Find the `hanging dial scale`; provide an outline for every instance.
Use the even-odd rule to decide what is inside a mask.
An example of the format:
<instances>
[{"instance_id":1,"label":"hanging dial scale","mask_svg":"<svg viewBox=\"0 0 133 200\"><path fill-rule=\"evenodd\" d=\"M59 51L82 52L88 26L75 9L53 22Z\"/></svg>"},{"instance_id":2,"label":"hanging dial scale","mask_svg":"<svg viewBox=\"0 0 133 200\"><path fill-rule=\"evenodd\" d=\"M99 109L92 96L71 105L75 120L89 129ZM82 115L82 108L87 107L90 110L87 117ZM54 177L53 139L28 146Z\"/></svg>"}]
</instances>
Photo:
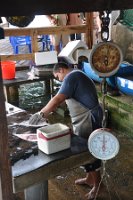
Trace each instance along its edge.
<instances>
[{"instance_id":1,"label":"hanging dial scale","mask_svg":"<svg viewBox=\"0 0 133 200\"><path fill-rule=\"evenodd\" d=\"M109 41L105 42L101 42L94 47L90 55L90 63L92 68L99 76L100 77L108 77L113 75L117 72L122 61L122 53L118 45L112 42L108 42Z\"/></svg>"},{"instance_id":2,"label":"hanging dial scale","mask_svg":"<svg viewBox=\"0 0 133 200\"><path fill-rule=\"evenodd\" d=\"M106 128L107 123L105 103L106 87L106 77L112 76L113 75L117 72L122 61L122 54L121 50L118 45L112 42L108 41L109 37L109 26L110 20L109 16L110 12L106 10L106 12L101 14L100 19L101 17L101 38L103 42L101 42L94 47L91 52L90 57L90 64L92 68L99 76L99 77L103 77L104 89L103 94L103 108L104 112L103 123L103 128L98 129L92 132L89 138L88 143L88 147L90 152L93 156L97 158L105 161L110 159L116 156L119 151L119 143L116 137L112 134L111 130Z\"/></svg>"},{"instance_id":3,"label":"hanging dial scale","mask_svg":"<svg viewBox=\"0 0 133 200\"><path fill-rule=\"evenodd\" d=\"M122 61L122 54L121 50L118 45L113 42L109 41L109 28L110 18L109 16L110 12L108 11L106 11L106 17L103 13L100 15L101 23L101 36L102 42L99 43L95 45L91 52L90 57L90 64L92 68L99 76L100 77L108 77L113 75L117 72Z\"/></svg>"},{"instance_id":4,"label":"hanging dial scale","mask_svg":"<svg viewBox=\"0 0 133 200\"><path fill-rule=\"evenodd\" d=\"M101 128L92 132L89 138L88 143L88 147L91 154L96 158L101 160L102 162L102 167L101 172L102 170L101 179L99 183L98 188L95 195L94 200L98 199L97 198L101 183L102 183L104 179L108 190L109 198L111 200L112 200L110 191L109 190L109 185L111 185L111 191L113 187L114 191L115 191L114 187L114 183L112 183L109 175L106 170L105 163L106 165L107 160L114 158L118 153L120 148L118 139L114 136L110 130L106 128ZM118 199L120 199L119 197L118 195Z\"/></svg>"},{"instance_id":5,"label":"hanging dial scale","mask_svg":"<svg viewBox=\"0 0 133 200\"><path fill-rule=\"evenodd\" d=\"M90 57L90 64L92 68L99 76L99 77L103 77L104 89L103 94L103 107L104 113L103 122L103 128L100 128L92 132L89 138L88 143L88 147L92 155L97 158L105 161L110 159L114 157L118 154L119 150L119 143L116 137L113 135L111 130L106 128L107 123L106 122L107 120L105 110L106 112L105 104L106 86L106 77L112 76L113 75L117 72L122 61L122 54L121 50L118 45L112 42L108 41L109 37L109 26L110 20L109 16L110 12L106 11L105 13L103 12L100 17L101 19L101 38L103 42L101 42L94 47L91 52Z\"/></svg>"},{"instance_id":6,"label":"hanging dial scale","mask_svg":"<svg viewBox=\"0 0 133 200\"><path fill-rule=\"evenodd\" d=\"M89 138L88 143L88 147L91 154L95 157L102 160L108 160L113 158L118 154L119 150L119 142L117 138L113 135L110 129L105 128L101 128L92 132L92 133Z\"/></svg>"},{"instance_id":7,"label":"hanging dial scale","mask_svg":"<svg viewBox=\"0 0 133 200\"><path fill-rule=\"evenodd\" d=\"M107 12L103 14L105 15L100 16L102 24L101 25L101 38L103 42L101 42L94 47L91 52L90 57L90 64L92 68L99 76L99 77L103 78L102 85L103 83L103 115L102 128L97 129L91 133L91 134L88 140L88 148L91 154L96 158L102 160L102 166L103 164L102 171L103 171L100 183L95 196L94 200L96 200L100 185L104 178L105 178L106 183L108 185L107 180L109 176L106 171L105 165L106 161L113 158L118 154L120 147L119 142L117 138L112 132L110 129L106 128L107 126L107 114L108 112L105 105L105 99L107 92L107 85L106 78L111 76L115 74L117 72L122 61L122 54L121 50L118 45L112 42L108 41L109 37L109 26L110 20L109 16L110 12L106 11Z\"/></svg>"}]
</instances>

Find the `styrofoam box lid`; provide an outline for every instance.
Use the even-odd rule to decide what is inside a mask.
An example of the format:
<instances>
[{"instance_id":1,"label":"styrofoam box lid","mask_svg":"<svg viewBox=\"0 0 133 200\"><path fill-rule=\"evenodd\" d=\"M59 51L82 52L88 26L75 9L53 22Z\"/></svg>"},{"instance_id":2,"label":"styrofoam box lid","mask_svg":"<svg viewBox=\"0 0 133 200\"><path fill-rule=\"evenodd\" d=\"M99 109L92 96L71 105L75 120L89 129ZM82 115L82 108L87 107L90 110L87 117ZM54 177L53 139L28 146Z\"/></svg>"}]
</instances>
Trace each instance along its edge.
<instances>
[{"instance_id":1,"label":"styrofoam box lid","mask_svg":"<svg viewBox=\"0 0 133 200\"><path fill-rule=\"evenodd\" d=\"M35 62L37 66L41 65L54 64L58 62L57 56L57 52L55 51L48 51L46 52L36 52L35 55Z\"/></svg>"},{"instance_id":2,"label":"styrofoam box lid","mask_svg":"<svg viewBox=\"0 0 133 200\"><path fill-rule=\"evenodd\" d=\"M43 127L42 127L38 129L37 128L37 132L41 132L46 138L50 138L54 136L58 136L69 132L70 128L69 130L69 127L61 123L57 123L55 124L50 125Z\"/></svg>"}]
</instances>

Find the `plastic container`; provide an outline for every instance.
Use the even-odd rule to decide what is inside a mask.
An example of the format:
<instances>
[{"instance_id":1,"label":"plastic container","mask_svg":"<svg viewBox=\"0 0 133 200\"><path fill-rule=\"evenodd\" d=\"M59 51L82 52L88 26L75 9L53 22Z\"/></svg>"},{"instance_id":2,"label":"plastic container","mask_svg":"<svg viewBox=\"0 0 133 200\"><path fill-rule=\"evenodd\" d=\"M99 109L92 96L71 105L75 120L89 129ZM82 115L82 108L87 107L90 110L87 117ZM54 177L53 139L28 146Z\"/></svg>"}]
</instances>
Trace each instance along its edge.
<instances>
[{"instance_id":1,"label":"plastic container","mask_svg":"<svg viewBox=\"0 0 133 200\"><path fill-rule=\"evenodd\" d=\"M15 70L16 72L15 67L15 62L13 61L1 61L2 75L3 79L8 79L6 80L10 79L8 80L13 79L15 78Z\"/></svg>"},{"instance_id":2,"label":"plastic container","mask_svg":"<svg viewBox=\"0 0 133 200\"><path fill-rule=\"evenodd\" d=\"M57 152L70 148L70 138L71 138L69 126L68 128L66 125L59 123L55 123L57 124L54 124L39 128L38 130L37 128L37 134L38 148L45 153L48 154L56 153Z\"/></svg>"}]
</instances>

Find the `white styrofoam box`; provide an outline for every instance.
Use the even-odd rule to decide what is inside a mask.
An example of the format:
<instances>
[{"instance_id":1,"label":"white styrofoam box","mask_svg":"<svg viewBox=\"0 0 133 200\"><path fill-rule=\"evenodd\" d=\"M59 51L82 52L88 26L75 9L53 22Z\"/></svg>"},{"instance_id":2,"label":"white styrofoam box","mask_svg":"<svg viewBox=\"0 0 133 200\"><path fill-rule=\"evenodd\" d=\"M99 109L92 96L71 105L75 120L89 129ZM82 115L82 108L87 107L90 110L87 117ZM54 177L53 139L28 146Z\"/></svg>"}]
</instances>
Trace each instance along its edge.
<instances>
[{"instance_id":1,"label":"white styrofoam box","mask_svg":"<svg viewBox=\"0 0 133 200\"><path fill-rule=\"evenodd\" d=\"M57 51L48 51L44 52L36 52L35 55L35 63L37 66L41 65L54 64L58 62L57 55Z\"/></svg>"},{"instance_id":2,"label":"white styrofoam box","mask_svg":"<svg viewBox=\"0 0 133 200\"><path fill-rule=\"evenodd\" d=\"M70 137L71 139L70 131L69 127L61 123L58 123L54 124L43 127L37 129L37 134L38 148L42 151L47 154L51 154L57 152L70 148Z\"/></svg>"},{"instance_id":3,"label":"white styrofoam box","mask_svg":"<svg viewBox=\"0 0 133 200\"><path fill-rule=\"evenodd\" d=\"M67 44L62 50L59 54L58 57L62 57L66 59L69 63L73 64L77 64L78 62L76 55L76 50L79 49L88 49L87 45L82 41L80 40L74 40L76 41L71 41L67 43Z\"/></svg>"},{"instance_id":4,"label":"white styrofoam box","mask_svg":"<svg viewBox=\"0 0 133 200\"><path fill-rule=\"evenodd\" d=\"M88 59L88 63L90 59L90 54L91 50L87 49L77 49L76 52L76 59L78 62L78 58L81 57L86 57Z\"/></svg>"}]
</instances>

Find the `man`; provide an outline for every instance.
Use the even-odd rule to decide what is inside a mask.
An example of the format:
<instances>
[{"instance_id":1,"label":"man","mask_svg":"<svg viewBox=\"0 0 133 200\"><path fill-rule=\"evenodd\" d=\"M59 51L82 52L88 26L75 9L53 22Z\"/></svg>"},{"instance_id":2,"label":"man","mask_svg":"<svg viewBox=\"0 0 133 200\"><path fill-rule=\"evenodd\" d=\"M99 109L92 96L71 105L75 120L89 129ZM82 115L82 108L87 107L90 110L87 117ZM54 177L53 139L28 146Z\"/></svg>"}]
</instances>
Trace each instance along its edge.
<instances>
[{"instance_id":1,"label":"man","mask_svg":"<svg viewBox=\"0 0 133 200\"><path fill-rule=\"evenodd\" d=\"M69 36L68 34L64 34L58 33L60 34L54 35L51 36L51 40L54 46L56 51L58 52L56 53L59 53L61 49L61 45L63 48L69 41ZM53 15L47 15L47 16L50 21L51 25L58 26L66 26L67 24L68 17L67 14L57 14Z\"/></svg>"},{"instance_id":2,"label":"man","mask_svg":"<svg viewBox=\"0 0 133 200\"><path fill-rule=\"evenodd\" d=\"M83 25L83 21L84 22L80 15L80 13L69 13L68 16L68 20L67 25ZM74 34L70 34L70 37L71 41L76 40L81 40L82 36L81 38L81 33L76 33Z\"/></svg>"},{"instance_id":3,"label":"man","mask_svg":"<svg viewBox=\"0 0 133 200\"><path fill-rule=\"evenodd\" d=\"M41 111L33 115L30 119L29 123L35 124L42 117L47 118L49 113L56 109L62 102L66 101L69 110L73 128L74 135L75 134L85 138L88 138L92 131L96 129L101 127L103 115L102 109L99 104L96 89L94 84L92 80L87 77L81 70L76 70L69 67L66 63L60 62L62 63L58 63L54 66L53 73L55 78L63 82L57 94L50 100L46 106L41 109ZM74 184L86 184L92 187L91 191L85 195L89 199L93 199L97 192L99 184L101 180L100 172L101 160L95 160L95 162L84 166L87 173L86 178L76 180Z\"/></svg>"}]
</instances>

